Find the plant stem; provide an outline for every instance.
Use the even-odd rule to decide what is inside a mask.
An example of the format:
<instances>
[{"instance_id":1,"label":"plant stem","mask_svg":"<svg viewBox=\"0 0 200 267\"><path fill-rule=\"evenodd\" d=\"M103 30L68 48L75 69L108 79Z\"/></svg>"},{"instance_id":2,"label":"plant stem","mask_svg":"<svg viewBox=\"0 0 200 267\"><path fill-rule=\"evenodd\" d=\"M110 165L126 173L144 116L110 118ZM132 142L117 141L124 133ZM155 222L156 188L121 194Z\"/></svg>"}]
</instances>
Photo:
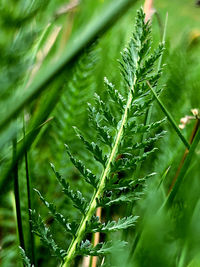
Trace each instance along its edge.
<instances>
[{"instance_id":1,"label":"plant stem","mask_svg":"<svg viewBox=\"0 0 200 267\"><path fill-rule=\"evenodd\" d=\"M97 265L97 261L98 257L96 256L94 256L90 258L90 263L89 267L96 267ZM95 246L99 243L100 237L100 232L96 232L93 237L94 237L93 245ZM99 218L100 222L101 220L102 207L98 207L96 212L96 216Z\"/></svg>"},{"instance_id":2,"label":"plant stem","mask_svg":"<svg viewBox=\"0 0 200 267\"><path fill-rule=\"evenodd\" d=\"M200 140L200 128L199 128L196 135L195 136L194 141L193 141L189 151L182 167L174 185L166 201L163 206L169 206L173 201L183 180L186 173L189 167L193 156L196 148Z\"/></svg>"},{"instance_id":3,"label":"plant stem","mask_svg":"<svg viewBox=\"0 0 200 267\"><path fill-rule=\"evenodd\" d=\"M147 80L147 83L150 89L158 103L163 112L167 117L172 126L178 135L185 146L189 149L190 149L190 145L181 132L172 116L162 102L158 97L156 93L153 89L149 82Z\"/></svg>"},{"instance_id":4,"label":"plant stem","mask_svg":"<svg viewBox=\"0 0 200 267\"><path fill-rule=\"evenodd\" d=\"M122 118L120 127L115 139L115 141L108 160L105 168L101 176L99 185L97 190L94 194L89 206L87 212L85 216L82 220L76 234L76 238L72 240L72 242L68 250L67 255L64 262L63 267L68 267L74 255L76 250L76 246L80 243L84 235L87 221L89 221L94 213L97 207L97 199L99 199L104 191L105 184L106 180L106 178L109 174L112 161L114 160L123 134L123 130L125 125L127 121L128 111L131 105L132 101L132 87L129 93L127 102L125 110L123 115Z\"/></svg>"},{"instance_id":5,"label":"plant stem","mask_svg":"<svg viewBox=\"0 0 200 267\"><path fill-rule=\"evenodd\" d=\"M15 163L13 170L14 186L14 190L15 202L16 210L17 226L18 230L19 242L20 246L25 250L25 246L23 233L23 229L21 213L20 202L19 184L18 173L18 163L19 162L15 161L17 148L17 143L16 138L14 138L13 143L13 160Z\"/></svg>"},{"instance_id":6,"label":"plant stem","mask_svg":"<svg viewBox=\"0 0 200 267\"><path fill-rule=\"evenodd\" d=\"M163 32L163 34L161 38L162 38L162 43L165 43L166 41L167 26L168 22L168 13L166 13L165 22ZM158 65L158 70L160 70L162 62L163 56L163 52L159 60Z\"/></svg>"},{"instance_id":7,"label":"plant stem","mask_svg":"<svg viewBox=\"0 0 200 267\"><path fill-rule=\"evenodd\" d=\"M17 145L22 145L20 144L25 142L25 138L26 139L35 131L37 131L48 123L51 122L52 119L53 121L54 117L51 117L37 127L32 130L29 131L31 132L26 133L21 139L17 140ZM8 155L9 151L13 148L11 147L13 146L9 147L7 152L5 154L5 158L9 156ZM1 160L3 161L4 160L4 156Z\"/></svg>"},{"instance_id":8,"label":"plant stem","mask_svg":"<svg viewBox=\"0 0 200 267\"><path fill-rule=\"evenodd\" d=\"M168 194L170 193L176 181L182 167L189 151L188 151L187 147L186 149L183 156L181 161L179 165L176 173L173 179L169 189ZM196 122L194 126L194 128L191 135L190 139L190 143L191 145L193 141L197 132L198 128L199 128L200 120L197 118Z\"/></svg>"},{"instance_id":9,"label":"plant stem","mask_svg":"<svg viewBox=\"0 0 200 267\"><path fill-rule=\"evenodd\" d=\"M48 114L43 114L45 122L36 124L32 127L33 129L29 132L26 134L26 138L20 139L17 143L18 147L15 158L4 172L3 174L2 172L0 183L0 196L8 190L10 182L12 181L12 176L11 178L10 173L14 172L15 165L17 161L18 161L24 156L25 146L27 151L28 150L33 142L39 134L41 130L46 124L52 120L51 118L47 120L46 121L46 116L50 115ZM55 95L52 95L51 97L55 99Z\"/></svg>"},{"instance_id":10,"label":"plant stem","mask_svg":"<svg viewBox=\"0 0 200 267\"><path fill-rule=\"evenodd\" d=\"M29 241L30 245L31 255L30 260L31 258L31 262L35 267L36 265L35 250L35 246L33 230L31 218L32 203L32 199L31 192L32 188L30 179L28 161L28 153L26 147L25 148L24 154L25 158L25 165L26 179L27 191L28 209L29 228ZM23 124L24 142L25 142L26 131L25 127L25 123L24 116L23 117Z\"/></svg>"}]
</instances>

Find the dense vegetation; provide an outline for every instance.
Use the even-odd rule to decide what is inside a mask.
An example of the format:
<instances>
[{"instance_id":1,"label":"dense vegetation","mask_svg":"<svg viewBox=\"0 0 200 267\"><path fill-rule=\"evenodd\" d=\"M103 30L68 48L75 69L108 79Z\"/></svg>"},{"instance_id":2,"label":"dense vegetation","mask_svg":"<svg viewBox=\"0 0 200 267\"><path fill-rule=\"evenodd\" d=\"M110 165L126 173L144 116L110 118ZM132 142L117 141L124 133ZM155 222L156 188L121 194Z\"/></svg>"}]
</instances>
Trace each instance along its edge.
<instances>
[{"instance_id":1,"label":"dense vegetation","mask_svg":"<svg viewBox=\"0 0 200 267\"><path fill-rule=\"evenodd\" d=\"M199 223L200 201L199 195L200 189L199 171L200 147L199 112L200 30L197 30L200 10L190 1L168 1L160 0L154 1L154 7L149 14L152 20L146 20L141 1L126 0L92 1L67 1L11 0L2 2L0 12L0 49L1 53L0 72L1 89L0 94L0 237L0 266L81 266L85 267L110 266L163 266L192 267L200 266L200 228Z\"/></svg>"}]
</instances>

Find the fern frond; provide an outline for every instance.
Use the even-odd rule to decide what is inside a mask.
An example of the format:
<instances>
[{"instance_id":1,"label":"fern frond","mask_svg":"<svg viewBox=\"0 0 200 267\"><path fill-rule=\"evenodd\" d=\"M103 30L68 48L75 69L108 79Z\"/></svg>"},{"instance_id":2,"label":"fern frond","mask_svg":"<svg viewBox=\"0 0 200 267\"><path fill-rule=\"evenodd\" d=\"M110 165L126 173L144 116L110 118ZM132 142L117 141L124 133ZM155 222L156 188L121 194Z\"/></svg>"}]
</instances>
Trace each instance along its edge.
<instances>
[{"instance_id":1,"label":"fern frond","mask_svg":"<svg viewBox=\"0 0 200 267\"><path fill-rule=\"evenodd\" d=\"M106 122L110 124L109 125L114 127L115 129L117 125L117 122L115 118L111 112L106 106L105 102L102 101L99 95L95 94L96 105L99 111L99 112L103 117Z\"/></svg>"},{"instance_id":2,"label":"fern frond","mask_svg":"<svg viewBox=\"0 0 200 267\"><path fill-rule=\"evenodd\" d=\"M138 71L137 75L141 83L142 82L146 81L151 78L150 77L149 75L154 69L154 65L158 58L162 55L164 48L164 44L159 44L159 46L148 59L144 62L142 66Z\"/></svg>"},{"instance_id":3,"label":"fern frond","mask_svg":"<svg viewBox=\"0 0 200 267\"><path fill-rule=\"evenodd\" d=\"M72 200L74 207L78 209L84 216L86 211L86 210L89 203L88 203L84 197L83 197L81 192L77 191L76 192L72 190L69 184L65 180L55 169L54 165L52 163L51 165L52 169L55 175L59 182L62 186L62 189L66 196L67 196Z\"/></svg>"},{"instance_id":4,"label":"fern frond","mask_svg":"<svg viewBox=\"0 0 200 267\"><path fill-rule=\"evenodd\" d=\"M109 132L109 127L105 126L101 126L95 118L93 116L93 118L92 122L98 134L99 141L100 139L104 144L109 146L110 147L112 146L113 140L113 139ZM114 123L113 120L112 123Z\"/></svg>"},{"instance_id":5,"label":"fern frond","mask_svg":"<svg viewBox=\"0 0 200 267\"><path fill-rule=\"evenodd\" d=\"M101 149L98 144L93 142L91 143L87 141L76 127L74 127L74 129L77 135L84 144L88 150L92 153L94 158L98 161L104 166L106 165L107 160L107 156L105 156L103 155L103 151Z\"/></svg>"},{"instance_id":6,"label":"fern frond","mask_svg":"<svg viewBox=\"0 0 200 267\"><path fill-rule=\"evenodd\" d=\"M145 125L143 124L137 124L136 121L132 121L131 123L127 124L127 127L125 129L125 134L126 136L130 136L130 131L133 134L142 133L146 131L147 132L152 131L154 129L158 128L162 123L166 121L166 119L162 119L164 120L157 121L150 124Z\"/></svg>"},{"instance_id":7,"label":"fern frond","mask_svg":"<svg viewBox=\"0 0 200 267\"><path fill-rule=\"evenodd\" d=\"M140 156L134 156L134 154L130 153L123 153L123 157L112 163L111 168L111 172L113 173L118 172L124 170L134 170L139 162L143 162L148 156L157 150L157 148L152 148L152 149L146 152L145 152Z\"/></svg>"},{"instance_id":8,"label":"fern frond","mask_svg":"<svg viewBox=\"0 0 200 267\"><path fill-rule=\"evenodd\" d=\"M136 201L141 199L141 197L145 194L142 192L140 192L133 190L128 192L124 191L120 192L121 193L115 192L111 192L113 191L107 192L105 193L104 197L101 198L98 202L98 206L102 207L111 206L115 204L119 204L123 202L124 203L132 203ZM108 196L105 195L107 194Z\"/></svg>"},{"instance_id":9,"label":"fern frond","mask_svg":"<svg viewBox=\"0 0 200 267\"><path fill-rule=\"evenodd\" d=\"M111 98L115 104L117 103L119 108L120 108L121 112L122 110L123 112L124 106L126 102L125 97L124 99L122 95L121 95L117 89L115 89L114 85L110 82L108 80L105 76L104 79L104 83L107 87L107 90Z\"/></svg>"},{"instance_id":10,"label":"fern frond","mask_svg":"<svg viewBox=\"0 0 200 267\"><path fill-rule=\"evenodd\" d=\"M37 193L38 194L40 199L49 210L54 219L63 226L64 230L74 236L75 236L76 231L78 227L76 223L75 222L71 223L70 224L69 219L66 218L61 214L56 211L56 208L54 204L52 203L47 202L46 200L41 194L38 190L34 189Z\"/></svg>"},{"instance_id":11,"label":"fern frond","mask_svg":"<svg viewBox=\"0 0 200 267\"><path fill-rule=\"evenodd\" d=\"M87 227L87 231L90 232L99 232L104 233L113 232L129 228L130 227L134 226L138 218L138 216L134 216L130 215L132 216L122 218L121 220L120 217L118 221L109 221L106 223L101 224L100 222L96 220L95 222L91 221L91 222Z\"/></svg>"},{"instance_id":12,"label":"fern frond","mask_svg":"<svg viewBox=\"0 0 200 267\"><path fill-rule=\"evenodd\" d=\"M161 133L157 134L153 137L148 138L141 142L140 143L136 143L131 147L130 148L131 151L137 149L143 149L149 146L151 146L157 141L161 138L163 137L166 132L167 131L162 131ZM129 148L126 149L129 150Z\"/></svg>"},{"instance_id":13,"label":"fern frond","mask_svg":"<svg viewBox=\"0 0 200 267\"><path fill-rule=\"evenodd\" d=\"M23 265L26 267L33 267L35 266L31 264L30 260L27 256L23 248L21 247L19 247L20 251L20 255L21 255L23 261Z\"/></svg>"},{"instance_id":14,"label":"fern frond","mask_svg":"<svg viewBox=\"0 0 200 267\"><path fill-rule=\"evenodd\" d=\"M51 136L53 140L57 145L57 149L60 148L62 152L58 153L58 157L64 154L62 150L63 148L63 143L74 143L74 132L72 126L78 123L80 128L84 127L87 117L86 109L90 96L94 91L96 87L96 82L94 78L93 72L95 71L98 60L99 49L96 42L86 49L83 53L79 58L76 63L73 67L68 78L69 81L65 83L66 90L65 90L53 114L55 118L55 123L51 126L53 127Z\"/></svg>"},{"instance_id":15,"label":"fern frond","mask_svg":"<svg viewBox=\"0 0 200 267\"><path fill-rule=\"evenodd\" d=\"M73 201L75 207L81 211L82 215L81 221L75 236L72 240L67 252L63 266L67 267L76 255L103 255L112 251L113 244L109 242L99 244L94 248L88 240L83 241L88 232L94 232L98 231L103 232L115 231L134 226L137 220L137 216L133 216L121 218L116 222L109 222L102 224L93 216L98 206L103 207L121 203L133 203L141 198L144 195L145 181L154 174L147 175L141 179L136 177L131 180L130 178L120 182L117 173L122 171L126 174L133 172L139 163L144 161L148 156L157 149L152 146L162 135L159 129L164 120L153 122L148 125L141 124L141 118L151 106L154 98L146 82L150 79L152 79L154 87L157 83L162 71L157 70L156 62L163 52L163 44L159 45L158 49L152 52L149 46L151 42L151 29L150 24L144 22L144 11L140 9L137 16L136 23L135 32L129 43L128 47L123 50L120 63L123 82L123 88L119 93L109 81L105 78L105 83L107 87L107 91L113 101L106 103L96 94L96 106L89 105L89 113L93 126L99 138L98 142L88 141L78 129L74 127L76 134L91 153L96 161L101 163L101 174L98 178L89 171L81 161L75 159L67 146L67 152L72 162L84 177L86 181L94 186L94 193L89 203L84 199L79 191L75 192L71 189L69 185L55 169L52 164L52 167L56 176L63 188L64 193ZM117 106L119 111L115 117L112 112L112 105ZM140 134L148 131L149 133L145 140L141 140ZM146 149L140 156L139 150L141 150ZM120 243L123 247L125 242Z\"/></svg>"},{"instance_id":16,"label":"fern frond","mask_svg":"<svg viewBox=\"0 0 200 267\"><path fill-rule=\"evenodd\" d=\"M84 242L82 241L80 245L77 249L77 255L83 255L88 256L86 255L95 256L104 255L112 253L114 251L120 250L124 248L127 244L127 242L123 241L114 242L110 241L109 241L105 243L100 243L93 247L89 240L87 240Z\"/></svg>"},{"instance_id":17,"label":"fern frond","mask_svg":"<svg viewBox=\"0 0 200 267\"><path fill-rule=\"evenodd\" d=\"M44 245L48 247L52 252L52 255L57 257L58 258L62 261L63 261L65 256L66 256L66 251L62 249L58 246L53 238L49 228L46 227L40 215L37 214L35 210L31 211L31 217L33 228L34 233L40 237L40 239Z\"/></svg>"},{"instance_id":18,"label":"fern frond","mask_svg":"<svg viewBox=\"0 0 200 267\"><path fill-rule=\"evenodd\" d=\"M77 160L74 158L70 152L69 147L65 144L66 149L71 161L77 169L78 169L85 179L86 182L90 184L95 188L97 187L98 181L97 177L92 173L90 169L85 168L84 164L79 160Z\"/></svg>"},{"instance_id":19,"label":"fern frond","mask_svg":"<svg viewBox=\"0 0 200 267\"><path fill-rule=\"evenodd\" d=\"M118 191L129 190L133 190L137 187L138 188L143 188L146 186L146 182L148 179L153 177L156 173L152 173L147 175L142 178L138 178L132 179L133 178L125 179L118 179L118 175L114 175L112 179L108 180L106 185L106 189L108 192L113 190Z\"/></svg>"}]
</instances>

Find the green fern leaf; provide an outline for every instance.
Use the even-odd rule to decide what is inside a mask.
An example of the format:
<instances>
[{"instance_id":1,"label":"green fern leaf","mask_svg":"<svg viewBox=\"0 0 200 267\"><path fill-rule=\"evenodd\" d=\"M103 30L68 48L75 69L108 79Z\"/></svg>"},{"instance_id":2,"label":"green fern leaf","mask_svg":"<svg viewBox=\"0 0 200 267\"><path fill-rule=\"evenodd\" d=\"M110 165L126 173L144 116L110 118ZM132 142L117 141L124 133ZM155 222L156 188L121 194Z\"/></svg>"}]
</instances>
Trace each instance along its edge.
<instances>
[{"instance_id":1,"label":"green fern leaf","mask_svg":"<svg viewBox=\"0 0 200 267\"><path fill-rule=\"evenodd\" d=\"M127 244L127 242L123 241L114 242L110 241L105 243L100 243L93 247L89 240L87 240L84 242L82 241L80 245L77 249L77 255L82 255L99 256L109 254L113 252L113 251L122 250Z\"/></svg>"},{"instance_id":2,"label":"green fern leaf","mask_svg":"<svg viewBox=\"0 0 200 267\"><path fill-rule=\"evenodd\" d=\"M133 191L131 192L122 192L119 194L118 194L114 192L107 192L108 195L111 195L109 196L105 196L101 199L98 202L98 206L103 206L103 207L115 205L113 204L119 204L123 202L124 203L133 203L133 202L141 199L141 197L145 194L142 192Z\"/></svg>"},{"instance_id":3,"label":"green fern leaf","mask_svg":"<svg viewBox=\"0 0 200 267\"><path fill-rule=\"evenodd\" d=\"M140 156L135 156L131 153L124 153L124 152L122 149L123 156L125 156L119 159L113 163L112 162L111 168L111 172L113 173L125 170L134 170L136 167L138 163L142 162L151 154L157 150L157 148L152 148L152 149L146 152L145 152Z\"/></svg>"},{"instance_id":4,"label":"green fern leaf","mask_svg":"<svg viewBox=\"0 0 200 267\"><path fill-rule=\"evenodd\" d=\"M106 190L109 191L113 190L122 192L125 190L133 190L140 187L145 187L146 183L146 182L148 179L153 177L156 173L151 173L142 178L138 178L132 179L134 178L124 179L118 179L118 175L116 175L111 179L107 181Z\"/></svg>"},{"instance_id":5,"label":"green fern leaf","mask_svg":"<svg viewBox=\"0 0 200 267\"><path fill-rule=\"evenodd\" d=\"M119 91L115 89L113 84L109 82L107 78L105 76L104 78L104 83L107 87L107 90L110 96L114 103L117 103L119 108L120 108L121 111L123 111L125 103L126 103L126 101L123 97L119 92Z\"/></svg>"},{"instance_id":6,"label":"green fern leaf","mask_svg":"<svg viewBox=\"0 0 200 267\"><path fill-rule=\"evenodd\" d=\"M59 247L55 242L53 238L49 228L46 227L40 215L37 214L35 210L31 211L31 217L33 228L34 233L39 236L42 243L52 251L52 255L57 257L61 260L63 261L65 256L66 256L66 251L60 248Z\"/></svg>"},{"instance_id":7,"label":"green fern leaf","mask_svg":"<svg viewBox=\"0 0 200 267\"><path fill-rule=\"evenodd\" d=\"M84 216L88 205L88 203L84 197L82 196L81 192L78 191L74 192L71 188L69 184L62 177L55 169L54 165L52 163L51 166L55 175L59 182L62 186L63 192L72 200L74 207L78 209Z\"/></svg>"},{"instance_id":8,"label":"green fern leaf","mask_svg":"<svg viewBox=\"0 0 200 267\"><path fill-rule=\"evenodd\" d=\"M97 177L88 169L87 169L84 165L80 160L76 160L72 155L70 152L69 147L65 144L66 149L71 161L77 169L78 169L85 179L86 182L90 184L95 188L97 187L98 181Z\"/></svg>"},{"instance_id":9,"label":"green fern leaf","mask_svg":"<svg viewBox=\"0 0 200 267\"><path fill-rule=\"evenodd\" d=\"M101 118L101 114L103 114L96 111L95 107L92 107L89 103L88 105L89 108L88 108L90 116L90 119L94 127L98 134L98 139L106 145L110 146L111 147L113 142L113 138L112 137L109 133L110 130L108 126L101 126L100 124ZM116 122L111 121L113 122L110 121L111 125ZM109 123L108 119L110 118L106 119ZM107 113L108 115L108 110Z\"/></svg>"},{"instance_id":10,"label":"green fern leaf","mask_svg":"<svg viewBox=\"0 0 200 267\"><path fill-rule=\"evenodd\" d=\"M153 131L151 130L158 128L162 123L166 121L166 119L165 119L155 122L152 123L147 125L140 124L136 125L136 121L132 121L131 123L127 124L126 128L125 129L125 135L130 136L129 132L130 133L131 131L131 134L135 134L140 133Z\"/></svg>"},{"instance_id":11,"label":"green fern leaf","mask_svg":"<svg viewBox=\"0 0 200 267\"><path fill-rule=\"evenodd\" d=\"M85 145L88 150L93 154L94 158L98 161L104 166L106 165L107 157L103 155L103 153L101 149L96 143L92 142L91 143L86 140L80 132L75 126L74 128L75 130L77 135L82 141Z\"/></svg>"},{"instance_id":12,"label":"green fern leaf","mask_svg":"<svg viewBox=\"0 0 200 267\"><path fill-rule=\"evenodd\" d=\"M90 228L91 228L91 232L103 232L101 233L113 232L129 228L134 226L138 218L138 216L134 216L130 215L132 216L122 218L121 220L120 217L118 221L109 221L106 223L101 224L100 221L97 227L95 229L95 225L91 225Z\"/></svg>"},{"instance_id":13,"label":"green fern leaf","mask_svg":"<svg viewBox=\"0 0 200 267\"><path fill-rule=\"evenodd\" d=\"M100 114L102 114L106 122L110 124L109 125L114 127L114 129L117 125L117 122L115 118L111 112L106 106L105 102L102 101L99 95L95 94L95 98L96 106L98 107Z\"/></svg>"},{"instance_id":14,"label":"green fern leaf","mask_svg":"<svg viewBox=\"0 0 200 267\"><path fill-rule=\"evenodd\" d=\"M47 202L45 199L38 190L34 189L37 193L38 194L40 199L49 210L55 220L63 226L66 232L70 233L71 235L75 236L76 231L78 227L76 223L75 222L71 223L61 214L56 211L56 208L54 204L52 203Z\"/></svg>"},{"instance_id":15,"label":"green fern leaf","mask_svg":"<svg viewBox=\"0 0 200 267\"><path fill-rule=\"evenodd\" d=\"M35 266L31 264L30 260L27 256L23 248L21 247L19 247L20 251L20 254L22 258L24 266L27 267L33 267Z\"/></svg>"}]
</instances>

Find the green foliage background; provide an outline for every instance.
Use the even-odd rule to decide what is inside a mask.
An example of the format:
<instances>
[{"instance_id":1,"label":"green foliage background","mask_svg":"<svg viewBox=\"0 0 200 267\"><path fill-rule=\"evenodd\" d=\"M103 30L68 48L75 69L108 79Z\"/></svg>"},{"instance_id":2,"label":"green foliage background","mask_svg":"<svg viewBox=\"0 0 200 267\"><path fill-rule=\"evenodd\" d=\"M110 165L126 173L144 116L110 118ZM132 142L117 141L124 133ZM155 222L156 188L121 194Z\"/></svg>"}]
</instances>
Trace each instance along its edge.
<instances>
[{"instance_id":1,"label":"green foliage background","mask_svg":"<svg viewBox=\"0 0 200 267\"><path fill-rule=\"evenodd\" d=\"M77 219L75 210L70 203L63 195L48 163L52 161L58 170L68 179L75 189L80 189L88 200L92 193L90 187L85 185L67 156L64 144L69 143L73 154L84 160L90 168L94 168L93 163L75 135L72 126L76 125L91 139L95 133L89 130L88 122L87 102L94 103L94 92L98 93L106 103L107 97L103 83L104 75L119 88L121 81L118 60L122 49L129 40L132 32L136 11L144 2L138 0L114 25L93 41L92 45L83 49L70 64L64 67L52 82L47 85L45 91L33 97L20 112L1 128L0 137L0 187L1 197L0 220L0 236L1 240L0 261L1 266L21 266L22 263L18 248L19 244L16 228L16 220L12 178L11 180L12 152L12 138L19 140L19 150L24 151L23 142L23 117L25 117L25 131L33 134L31 147L28 152L30 178L33 188L37 188L49 202L53 202L62 214ZM159 149L141 168L142 172L149 171L158 174L149 180L146 191L146 197L139 201L132 212L140 216L137 227L119 234L112 234L110 238L118 240L121 235L125 236L129 244L127 249L121 253L111 255L108 260L112 266L199 266L200 231L199 222L199 196L200 188L199 171L200 147L198 146L171 208L158 212L165 199L162 194L166 194L184 153L185 148L169 123L165 123L164 128L168 133L157 145ZM55 30L59 29L58 35L43 63L42 74L62 58L63 48L68 42L68 33L73 40L80 29L85 29L90 21L99 17L100 10L107 9L107 5L115 0L104 1L83 0L73 13L55 17L56 11L68 1L11 1L2 1L0 12L0 52L1 56L0 69L0 123L26 94L33 67L39 63L40 52L45 50L45 46ZM199 108L200 98L199 84L200 60L200 11L191 0L177 1L155 0L155 7L163 26L167 11L169 16L167 28L166 47L163 60L166 65L161 83L163 90L160 97L178 125L181 118L191 114L191 108ZM26 176L24 158L20 156L19 165L20 197L25 240L25 244L30 244L27 205ZM61 247L66 248L69 244L69 238L63 239L63 232L42 204L35 192L31 190L33 207L36 208L51 228L55 239ZM58 262L40 242L36 237L35 242L38 266L57 266ZM123 206L105 210L103 216L110 218L117 217L119 213L126 214L128 208ZM160 40L161 31L155 14L152 23L154 44L157 45ZM163 118L159 105L153 104L152 121ZM182 131L188 140L195 123L192 120ZM50 116L52 119L40 127ZM80 258L73 265L78 266ZM40 79L39 75L32 79ZM39 125L39 130L33 131Z\"/></svg>"}]
</instances>

